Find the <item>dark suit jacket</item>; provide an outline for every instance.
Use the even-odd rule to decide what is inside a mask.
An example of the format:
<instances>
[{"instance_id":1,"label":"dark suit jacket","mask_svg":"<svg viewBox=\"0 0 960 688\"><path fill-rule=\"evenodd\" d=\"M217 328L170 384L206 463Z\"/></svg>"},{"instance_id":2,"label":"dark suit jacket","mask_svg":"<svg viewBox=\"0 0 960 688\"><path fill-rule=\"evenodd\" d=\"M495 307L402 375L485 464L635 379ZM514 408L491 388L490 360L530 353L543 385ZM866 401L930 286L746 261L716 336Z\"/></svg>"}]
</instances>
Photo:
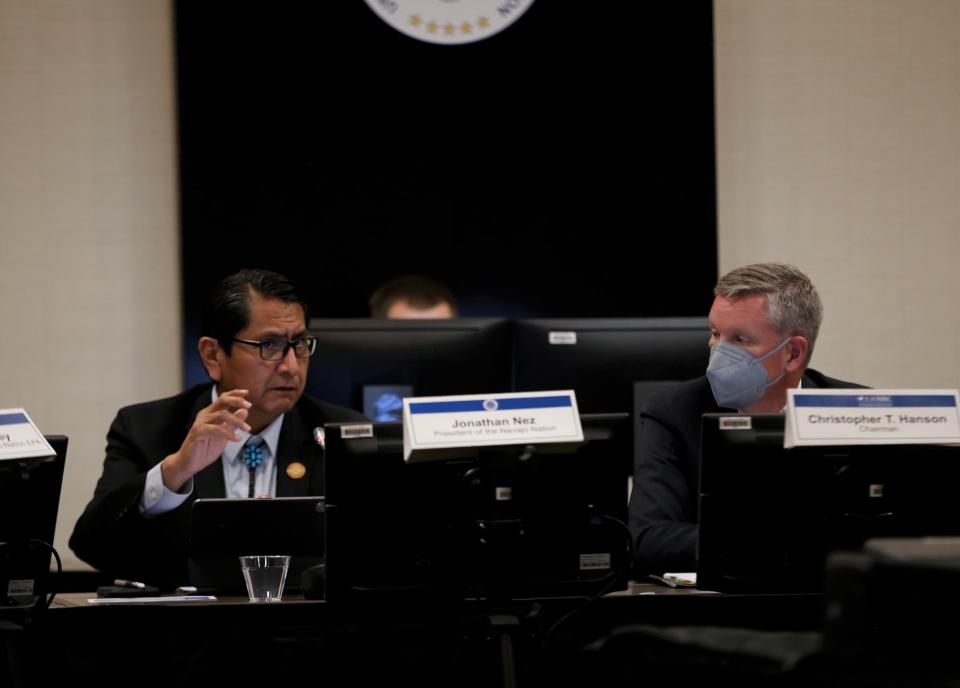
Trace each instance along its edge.
<instances>
[{"instance_id":1,"label":"dark suit jacket","mask_svg":"<svg viewBox=\"0 0 960 688\"><path fill-rule=\"evenodd\" d=\"M139 509L147 472L164 458L178 450L198 412L211 403L211 385L203 385L173 397L126 407L119 411L108 433L103 472L92 499L76 524L69 545L79 557L98 569L126 578L151 582L167 588L184 582L191 507L195 498L225 497L222 462L218 459L195 476L192 497L173 511L149 519L142 516ZM324 495L321 448L313 441L313 429L329 422L365 421L365 417L354 411L302 396L293 409L285 415L277 446L277 496ZM305 476L295 480L287 475L286 466L297 460L307 468Z\"/></svg>"},{"instance_id":2,"label":"dark suit jacket","mask_svg":"<svg viewBox=\"0 0 960 688\"><path fill-rule=\"evenodd\" d=\"M678 385L652 397L641 415L637 440L633 483L629 511L630 528L635 544L635 574L686 571L694 571L696 567L697 505L701 427L701 418L704 413L736 412L716 405L708 380L705 376ZM829 378L809 368L802 378L802 388L857 388L862 386Z\"/></svg>"}]
</instances>

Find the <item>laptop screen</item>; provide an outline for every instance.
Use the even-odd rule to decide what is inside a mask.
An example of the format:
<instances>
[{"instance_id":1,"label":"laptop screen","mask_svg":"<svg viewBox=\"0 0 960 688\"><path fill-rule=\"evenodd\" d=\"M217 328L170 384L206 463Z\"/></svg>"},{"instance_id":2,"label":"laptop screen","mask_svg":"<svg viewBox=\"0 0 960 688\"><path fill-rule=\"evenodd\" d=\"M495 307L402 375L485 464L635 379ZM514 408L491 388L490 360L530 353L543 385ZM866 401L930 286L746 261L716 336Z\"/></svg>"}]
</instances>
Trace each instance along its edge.
<instances>
[{"instance_id":1,"label":"laptop screen","mask_svg":"<svg viewBox=\"0 0 960 688\"><path fill-rule=\"evenodd\" d=\"M299 590L301 573L307 568L321 563L324 551L323 515L323 498L317 496L252 499L213 498L196 500L193 505L188 562L189 581L200 591L228 595L245 593L245 585L239 561L241 555L291 555L291 560L285 588L291 591Z\"/></svg>"}]
</instances>

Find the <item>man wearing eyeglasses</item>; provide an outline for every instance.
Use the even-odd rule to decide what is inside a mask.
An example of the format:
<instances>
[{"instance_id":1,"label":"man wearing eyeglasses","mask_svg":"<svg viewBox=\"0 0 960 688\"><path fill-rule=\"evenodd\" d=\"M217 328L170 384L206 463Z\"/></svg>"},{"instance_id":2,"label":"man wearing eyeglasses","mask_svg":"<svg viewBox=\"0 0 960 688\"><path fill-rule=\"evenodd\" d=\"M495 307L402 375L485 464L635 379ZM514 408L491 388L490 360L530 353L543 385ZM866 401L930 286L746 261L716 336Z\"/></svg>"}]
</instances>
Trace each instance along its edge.
<instances>
[{"instance_id":1,"label":"man wearing eyeglasses","mask_svg":"<svg viewBox=\"0 0 960 688\"><path fill-rule=\"evenodd\" d=\"M190 506L195 498L295 496L323 494L321 456L312 431L328 422L367 421L361 414L303 396L310 356L316 350L316 340L306 332L307 305L285 277L265 270L244 270L224 279L203 315L203 335L198 342L200 357L214 385L196 387L177 396L121 409L109 431L104 470L91 501L75 527L69 544L78 556L99 569L121 577L154 582L166 586L183 582Z\"/></svg>"}]
</instances>

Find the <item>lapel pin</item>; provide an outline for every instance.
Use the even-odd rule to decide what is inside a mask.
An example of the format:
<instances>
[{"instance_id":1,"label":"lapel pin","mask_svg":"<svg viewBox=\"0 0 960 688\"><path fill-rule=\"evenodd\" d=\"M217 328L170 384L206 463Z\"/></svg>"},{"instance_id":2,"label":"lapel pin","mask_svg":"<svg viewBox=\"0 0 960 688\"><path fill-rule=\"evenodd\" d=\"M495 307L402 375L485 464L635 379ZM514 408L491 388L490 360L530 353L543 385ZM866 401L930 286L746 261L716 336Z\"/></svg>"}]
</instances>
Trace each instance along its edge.
<instances>
[{"instance_id":1,"label":"lapel pin","mask_svg":"<svg viewBox=\"0 0 960 688\"><path fill-rule=\"evenodd\" d=\"M306 469L303 463L296 461L289 464L286 468L286 473L289 478L296 480L303 478L306 473Z\"/></svg>"}]
</instances>

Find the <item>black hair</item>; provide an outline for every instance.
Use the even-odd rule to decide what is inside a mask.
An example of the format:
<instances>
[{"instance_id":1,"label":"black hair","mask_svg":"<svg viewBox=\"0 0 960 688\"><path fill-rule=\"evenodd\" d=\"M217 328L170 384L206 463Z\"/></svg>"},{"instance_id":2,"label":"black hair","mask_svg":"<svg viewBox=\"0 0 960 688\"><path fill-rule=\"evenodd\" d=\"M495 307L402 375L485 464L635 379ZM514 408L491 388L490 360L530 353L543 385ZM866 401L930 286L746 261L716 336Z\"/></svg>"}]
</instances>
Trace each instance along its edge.
<instances>
[{"instance_id":1,"label":"black hair","mask_svg":"<svg viewBox=\"0 0 960 688\"><path fill-rule=\"evenodd\" d=\"M243 269L223 279L217 286L204 308L201 323L201 335L215 338L229 355L235 335L247 326L250 320L250 294L255 293L264 298L277 299L286 303L300 305L303 310L305 322L309 322L309 312L307 304L290 281L283 275L264 269Z\"/></svg>"}]
</instances>

